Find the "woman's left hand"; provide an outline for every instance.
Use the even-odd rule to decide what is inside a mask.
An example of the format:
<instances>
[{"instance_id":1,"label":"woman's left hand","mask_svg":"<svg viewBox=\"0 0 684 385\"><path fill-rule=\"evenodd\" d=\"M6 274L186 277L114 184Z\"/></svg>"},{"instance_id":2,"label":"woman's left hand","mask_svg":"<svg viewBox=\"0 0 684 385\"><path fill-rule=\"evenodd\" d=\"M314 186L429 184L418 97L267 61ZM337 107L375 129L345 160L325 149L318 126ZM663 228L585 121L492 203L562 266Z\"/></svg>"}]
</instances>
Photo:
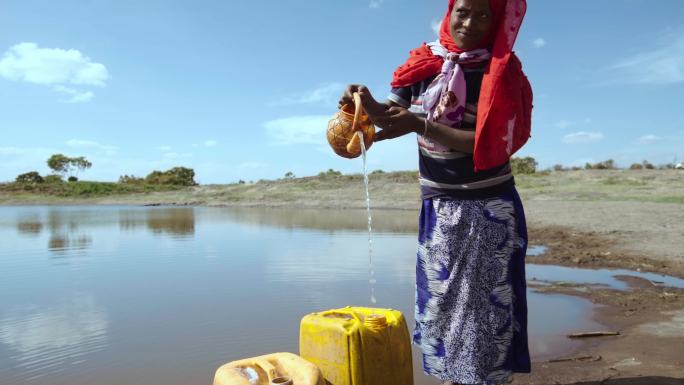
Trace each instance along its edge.
<instances>
[{"instance_id":1,"label":"woman's left hand","mask_svg":"<svg viewBox=\"0 0 684 385\"><path fill-rule=\"evenodd\" d=\"M378 116L370 117L375 125L382 129L382 130L376 133L375 136L374 141L380 141L388 139L392 139L414 132L418 132L422 129L424 122L423 120L403 107L393 106L386 110L384 114Z\"/></svg>"}]
</instances>

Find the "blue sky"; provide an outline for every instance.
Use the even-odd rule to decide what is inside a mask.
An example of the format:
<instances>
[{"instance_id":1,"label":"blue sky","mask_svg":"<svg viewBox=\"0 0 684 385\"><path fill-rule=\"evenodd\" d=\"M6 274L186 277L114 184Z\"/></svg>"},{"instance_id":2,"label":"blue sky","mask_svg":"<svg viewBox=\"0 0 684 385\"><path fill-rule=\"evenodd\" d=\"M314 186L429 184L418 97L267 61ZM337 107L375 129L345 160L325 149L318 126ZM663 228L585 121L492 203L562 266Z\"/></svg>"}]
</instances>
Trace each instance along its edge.
<instances>
[{"instance_id":1,"label":"blue sky","mask_svg":"<svg viewBox=\"0 0 684 385\"><path fill-rule=\"evenodd\" d=\"M288 170L301 177L331 168L347 172L361 172L361 161L335 157L324 138L327 120L336 110L336 100L346 83L366 83L377 98L385 98L393 69L404 61L409 50L436 37L435 30L445 11L447 0L273 0L269 1L169 0L0 0L0 181L11 181L19 173L35 170L47 174L46 158L58 152L71 156L86 156L94 165L81 179L114 181L122 174L146 175L153 170L179 166L194 167L199 183L221 183L282 177ZM612 158L622 167L646 159L657 164L684 160L684 0L582 0L572 1L528 0L528 11L516 48L536 94L532 138L518 156L534 156L542 167L580 165ZM417 170L415 135L375 145L369 153L369 169Z\"/></svg>"}]
</instances>

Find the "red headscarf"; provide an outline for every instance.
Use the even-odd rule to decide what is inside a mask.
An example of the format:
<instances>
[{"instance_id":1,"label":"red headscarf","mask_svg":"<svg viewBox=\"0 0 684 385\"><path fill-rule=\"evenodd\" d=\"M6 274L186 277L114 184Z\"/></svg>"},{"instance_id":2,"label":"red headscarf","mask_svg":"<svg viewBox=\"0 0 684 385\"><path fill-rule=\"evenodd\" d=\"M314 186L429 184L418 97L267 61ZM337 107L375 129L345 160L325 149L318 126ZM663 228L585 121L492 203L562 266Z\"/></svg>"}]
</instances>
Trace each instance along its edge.
<instances>
[{"instance_id":1,"label":"red headscarf","mask_svg":"<svg viewBox=\"0 0 684 385\"><path fill-rule=\"evenodd\" d=\"M532 91L528 80L522 71L521 63L512 51L519 29L526 11L526 0L488 0L493 17L493 25L492 29L480 48L491 48L492 57L489 66L484 76L479 96L474 155L475 170L484 170L506 163L514 153L525 144L530 135L532 102ZM395 71L391 85L395 87L405 87L440 73L444 58L433 54L426 44L410 52L409 60ZM449 0L448 10L440 28L440 43L450 52L460 53L464 51L456 46L450 32L450 17L456 0Z\"/></svg>"}]
</instances>

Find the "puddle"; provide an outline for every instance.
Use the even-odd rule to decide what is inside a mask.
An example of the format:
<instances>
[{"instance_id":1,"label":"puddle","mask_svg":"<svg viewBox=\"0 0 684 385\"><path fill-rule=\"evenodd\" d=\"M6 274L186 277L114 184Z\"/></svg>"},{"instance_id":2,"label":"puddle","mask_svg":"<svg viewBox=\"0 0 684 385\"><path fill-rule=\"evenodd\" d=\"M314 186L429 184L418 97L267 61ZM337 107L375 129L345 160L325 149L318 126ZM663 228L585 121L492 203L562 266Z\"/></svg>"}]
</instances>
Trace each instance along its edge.
<instances>
[{"instance_id":1,"label":"puddle","mask_svg":"<svg viewBox=\"0 0 684 385\"><path fill-rule=\"evenodd\" d=\"M569 339L565 336L571 333L602 329L601 325L592 319L592 315L596 306L584 298L568 295L538 293L533 290L528 290L528 331L531 335L529 339L529 348L534 361L542 361L557 357L580 347L583 342Z\"/></svg>"},{"instance_id":2,"label":"puddle","mask_svg":"<svg viewBox=\"0 0 684 385\"><path fill-rule=\"evenodd\" d=\"M543 254L547 251L548 247L547 246L539 245L528 246L526 255L529 256L539 256Z\"/></svg>"},{"instance_id":3,"label":"puddle","mask_svg":"<svg viewBox=\"0 0 684 385\"><path fill-rule=\"evenodd\" d=\"M623 269L585 269L551 265L543 265L527 264L526 269L526 273L528 281L543 282L564 282L581 284L607 286L614 289L623 290L628 289L628 284L616 278L616 276L628 276L641 278L649 281L656 285L680 288L684 288L684 279L652 273L646 273Z\"/></svg>"}]
</instances>

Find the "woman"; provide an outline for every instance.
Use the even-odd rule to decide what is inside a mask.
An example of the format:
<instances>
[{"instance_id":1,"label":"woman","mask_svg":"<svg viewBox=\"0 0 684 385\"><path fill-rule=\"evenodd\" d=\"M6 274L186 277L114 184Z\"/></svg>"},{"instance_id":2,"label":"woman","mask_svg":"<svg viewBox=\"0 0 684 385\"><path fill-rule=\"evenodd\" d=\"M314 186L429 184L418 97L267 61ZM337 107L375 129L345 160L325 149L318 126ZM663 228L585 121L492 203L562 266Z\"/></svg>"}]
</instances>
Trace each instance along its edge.
<instances>
[{"instance_id":1,"label":"woman","mask_svg":"<svg viewBox=\"0 0 684 385\"><path fill-rule=\"evenodd\" d=\"M422 200L416 273L416 299L414 343L422 348L424 371L450 384L504 384L513 372L530 372L530 361L527 340L527 315L524 259L527 245L527 234L523 207L515 189L509 158L529 138L532 102L531 89L512 48L526 9L525 0L451 0L440 31L440 39L412 51L408 61L394 72L391 93L386 103L377 102L365 86L349 85L339 103L350 103L352 92L359 92L363 106L375 124L382 129L376 136L375 141L391 139L413 132L418 133L420 181Z\"/></svg>"}]
</instances>

